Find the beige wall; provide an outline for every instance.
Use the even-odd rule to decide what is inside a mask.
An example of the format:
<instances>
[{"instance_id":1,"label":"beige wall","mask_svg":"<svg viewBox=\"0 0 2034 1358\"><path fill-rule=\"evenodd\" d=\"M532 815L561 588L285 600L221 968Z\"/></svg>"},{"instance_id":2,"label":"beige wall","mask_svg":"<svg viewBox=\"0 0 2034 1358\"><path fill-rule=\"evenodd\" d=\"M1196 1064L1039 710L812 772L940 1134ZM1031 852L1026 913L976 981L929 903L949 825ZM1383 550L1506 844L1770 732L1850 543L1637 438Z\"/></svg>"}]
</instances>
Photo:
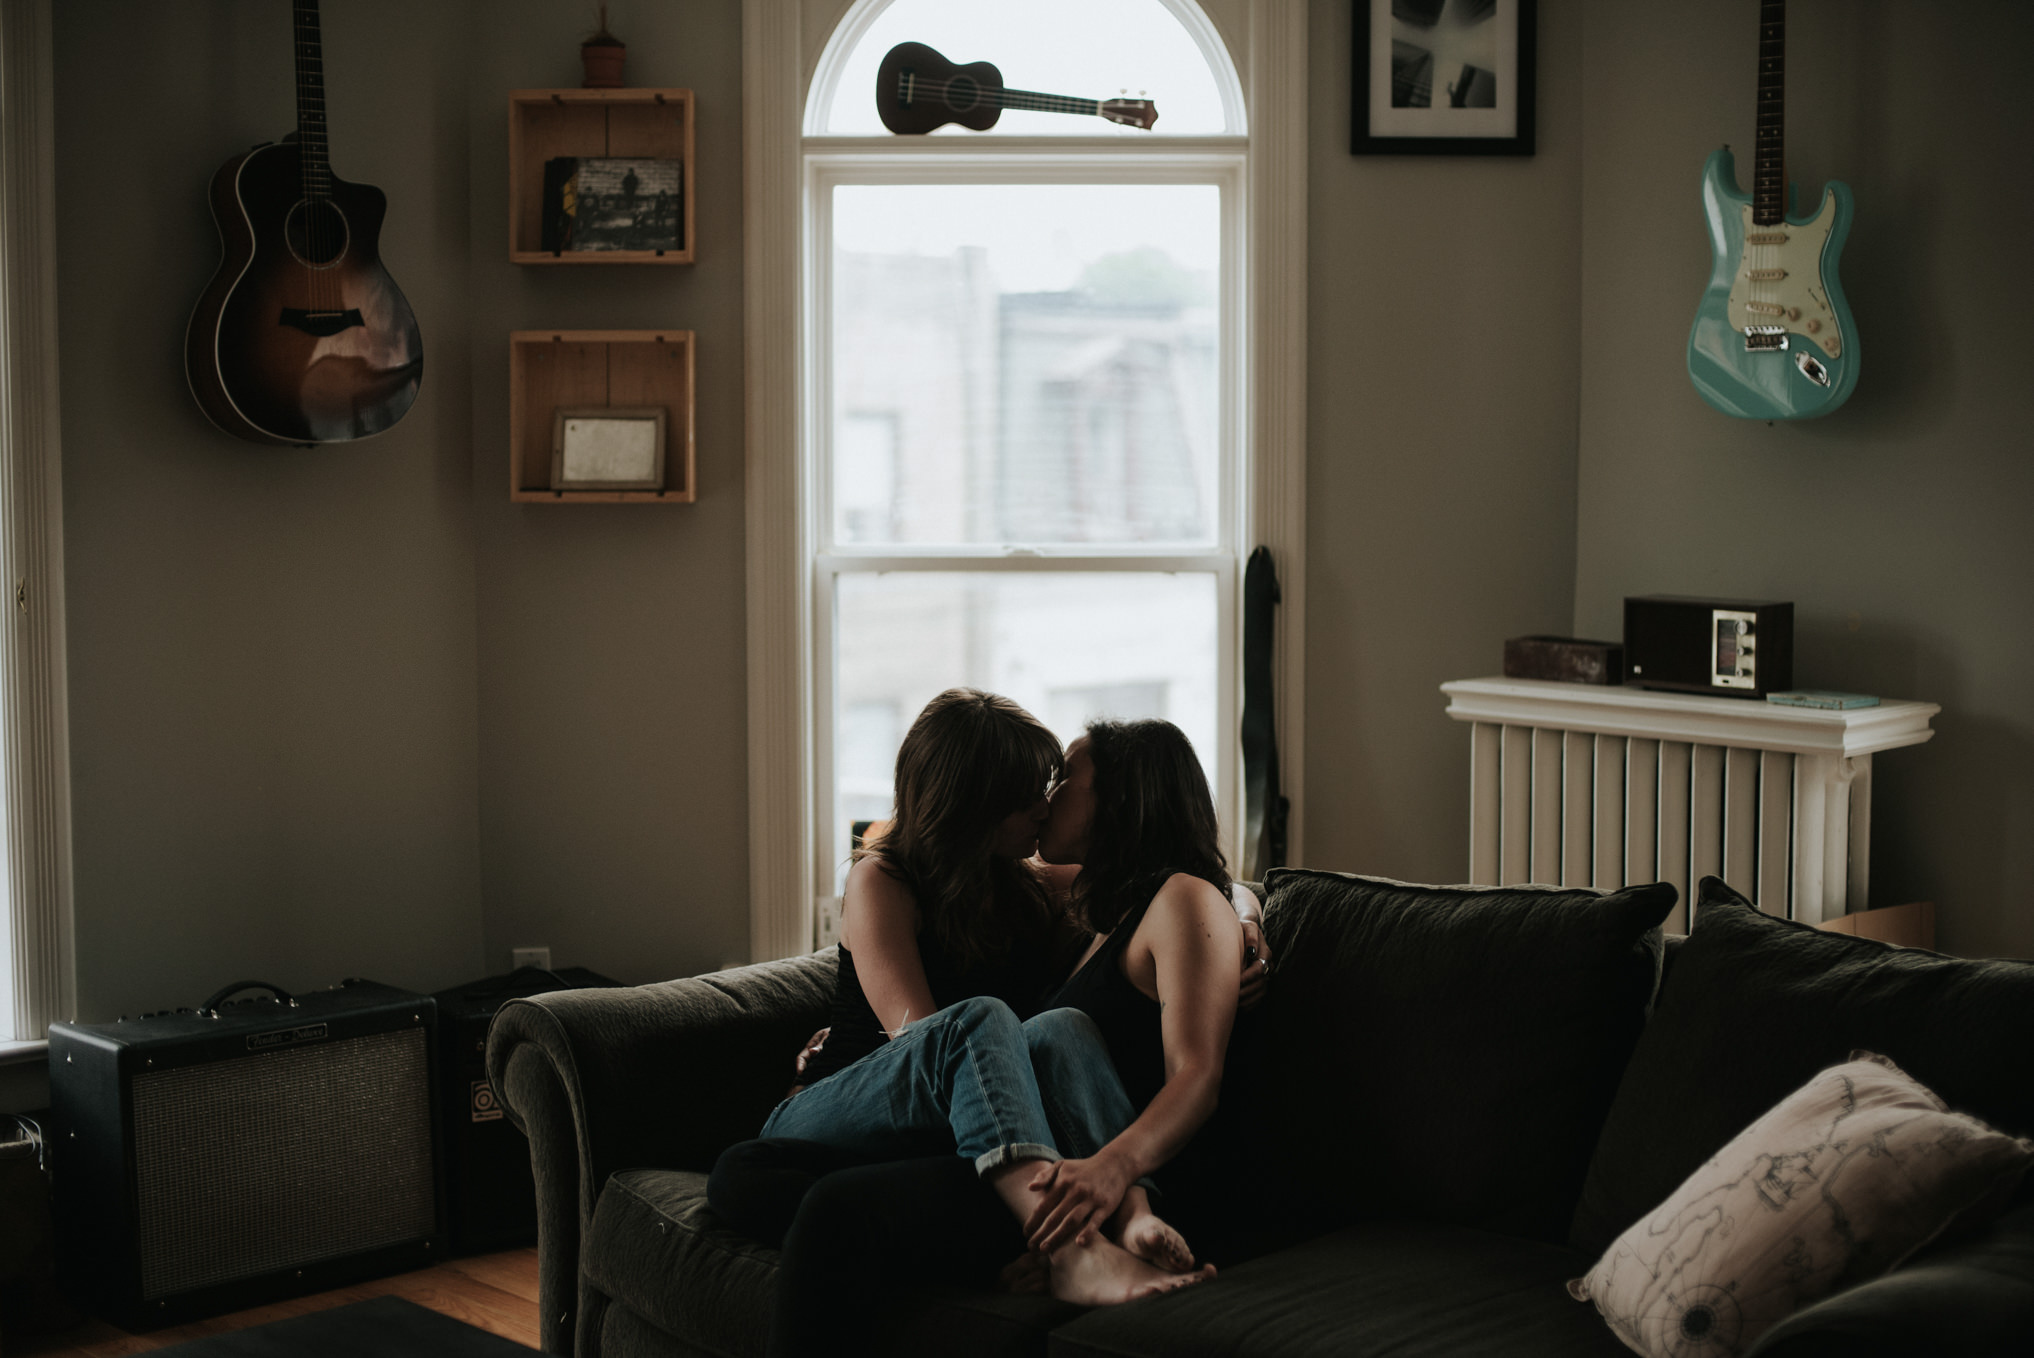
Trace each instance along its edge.
<instances>
[{"instance_id":1,"label":"beige wall","mask_svg":"<svg viewBox=\"0 0 2034 1358\"><path fill-rule=\"evenodd\" d=\"M1616 636L1625 594L1686 591L1795 600L1797 683L1941 702L1934 742L1875 761L1873 899L1938 901L1941 944L1959 953L2034 955L2034 728L2026 703L2034 656L2034 462L2029 453L2031 342L2022 304L2034 286L2026 245L2033 202L2025 172L2034 119L2023 82L2034 61L2034 9L2011 0L1945 6L1914 0L1797 0L1789 9L1787 165L1806 206L1830 177L1849 183L1858 209L1840 271L1862 341L1861 381L1846 407L1822 421L1769 424L1726 419L1701 403L1685 375L1684 339L1710 265L1697 188L1705 156L1728 141L1749 177L1756 4L1594 3L1580 35L1585 73L1578 548L1574 624L1581 633Z\"/></svg>"},{"instance_id":2,"label":"beige wall","mask_svg":"<svg viewBox=\"0 0 2034 1358\"><path fill-rule=\"evenodd\" d=\"M183 390L177 343L217 252L201 190L226 155L289 128L288 13L260 0L64 0L57 8L60 288L81 1009L88 1018L182 1004L243 973L303 986L359 974L431 988L502 967L522 943L633 981L700 971L746 951L738 0L616 5L634 83L687 85L699 93L699 263L690 269L518 269L505 261L506 90L573 83L582 7L528 1L468 7L353 0L326 15L335 169L390 193L384 252L422 319L429 362L418 408L385 438L323 452L265 451L212 432ZM2026 291L2027 187L2002 149L2028 142L2029 21L2016 6L1798 0L1793 13L1794 171L1809 187L1840 173L1860 202L1845 275L1865 341L1864 380L1849 408L1822 424L1774 428L1723 421L1695 400L1679 361L1706 264L1695 186L1715 141L1748 145L1751 4L1542 3L1538 155L1528 160L1349 156L1349 3L1312 4L1308 844L1312 864L1448 881L1464 874L1467 747L1434 685L1497 668L1503 637L1539 630L1615 635L1622 594L1673 588L1779 594L1801 603L1802 681L1935 698L1947 708L1936 744L1882 761L1876 863L1881 897L1935 895L1951 947L2030 953L2028 722L2011 705L2029 664L2029 474L2014 297ZM506 332L538 326L687 326L700 334L699 503L688 507L523 507L506 500Z\"/></svg>"},{"instance_id":3,"label":"beige wall","mask_svg":"<svg viewBox=\"0 0 2034 1358\"><path fill-rule=\"evenodd\" d=\"M196 1002L221 981L248 974L303 987L358 974L431 989L508 967L511 946L550 945L555 960L639 981L708 970L746 953L738 2L615 6L633 83L692 86L699 102L699 263L691 268L517 268L506 261L506 93L511 88L575 85L586 13L558 3L330 6L324 22L335 172L382 186L392 203L382 248L426 335L426 381L416 409L384 438L315 452L258 449L213 431L184 390L178 348L189 307L218 259L203 186L228 154L293 126L288 10L254 0L166 6L87 0L57 6L60 268L81 1014L90 1018ZM540 325L697 330L700 503L691 506L517 507L506 499L507 333Z\"/></svg>"},{"instance_id":4,"label":"beige wall","mask_svg":"<svg viewBox=\"0 0 2034 1358\"><path fill-rule=\"evenodd\" d=\"M1433 882L1467 877L1468 734L1445 716L1440 682L1497 672L1506 636L1568 630L1573 591L1582 92L1580 9L1557 1L1541 6L1537 155L1530 158L1350 155L1351 4L1318 0L1312 5L1310 211L1306 857L1308 865Z\"/></svg>"},{"instance_id":5,"label":"beige wall","mask_svg":"<svg viewBox=\"0 0 2034 1358\"><path fill-rule=\"evenodd\" d=\"M587 965L631 983L693 974L747 958L747 826L743 495L740 0L613 4L610 23L627 42L630 85L691 87L697 105L697 263L690 267L520 267L507 262L507 92L513 88L575 86L590 7L537 0L490 3L466 73L472 162L471 260L472 472L478 599L481 873L488 969L506 969L512 946L549 944L559 965ZM689 328L697 333L698 502L690 505L541 506L511 504L507 497L507 333L537 327Z\"/></svg>"},{"instance_id":6,"label":"beige wall","mask_svg":"<svg viewBox=\"0 0 2034 1358\"><path fill-rule=\"evenodd\" d=\"M466 113L455 72L467 25L454 8L368 0L327 7L334 172L382 186L392 202L383 255L420 316L428 354L421 397L402 425L375 441L316 451L266 448L225 437L207 424L186 389L180 353L187 316L220 257L204 189L223 160L293 128L289 7L249 0L150 4L68 0L55 6L60 326L79 1011L87 1019L197 1003L221 983L252 975L290 987L322 986L356 974L408 985L440 986L481 966L476 757L475 553L465 268L468 205Z\"/></svg>"}]
</instances>

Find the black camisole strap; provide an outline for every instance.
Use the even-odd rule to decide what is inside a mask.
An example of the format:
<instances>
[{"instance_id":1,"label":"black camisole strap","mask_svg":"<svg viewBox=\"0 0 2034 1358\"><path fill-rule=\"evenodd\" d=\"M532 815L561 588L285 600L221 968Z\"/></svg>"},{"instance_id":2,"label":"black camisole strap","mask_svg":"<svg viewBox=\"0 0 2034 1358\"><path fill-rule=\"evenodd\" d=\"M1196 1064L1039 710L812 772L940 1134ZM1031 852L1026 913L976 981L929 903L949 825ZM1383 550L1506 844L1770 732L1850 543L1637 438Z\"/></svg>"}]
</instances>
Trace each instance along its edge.
<instances>
[{"instance_id":1,"label":"black camisole strap","mask_svg":"<svg viewBox=\"0 0 2034 1358\"><path fill-rule=\"evenodd\" d=\"M1137 989L1124 972L1121 957L1148 912L1154 896L1126 914L1096 950L1047 1003L1050 1008L1072 1007L1087 1013L1101 1031L1133 1106L1142 1110L1164 1085L1164 1054L1158 1002Z\"/></svg>"}]
</instances>

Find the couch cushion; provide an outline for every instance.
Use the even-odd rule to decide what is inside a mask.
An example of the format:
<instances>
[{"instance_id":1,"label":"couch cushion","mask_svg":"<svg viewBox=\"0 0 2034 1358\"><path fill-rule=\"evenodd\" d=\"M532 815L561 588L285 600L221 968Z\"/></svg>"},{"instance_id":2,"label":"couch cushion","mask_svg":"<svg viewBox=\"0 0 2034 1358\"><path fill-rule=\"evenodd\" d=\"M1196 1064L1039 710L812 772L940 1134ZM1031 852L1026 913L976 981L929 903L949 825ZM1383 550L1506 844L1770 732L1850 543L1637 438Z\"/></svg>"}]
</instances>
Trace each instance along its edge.
<instances>
[{"instance_id":1,"label":"couch cushion","mask_svg":"<svg viewBox=\"0 0 2034 1358\"><path fill-rule=\"evenodd\" d=\"M2001 1135L1967 1115L1947 1111L1938 1097L1879 1055L1862 1053L1822 1072L1763 1115L1609 1247L1587 1276L1568 1284L1572 1296L1593 1301L1611 1328L1637 1352L1668 1358L1692 1347L1737 1355L1786 1317L1840 1289L1882 1275L1976 1204L1996 1209L2034 1158L2034 1143Z\"/></svg>"},{"instance_id":2,"label":"couch cushion","mask_svg":"<svg viewBox=\"0 0 2034 1358\"><path fill-rule=\"evenodd\" d=\"M584 1274L593 1285L689 1346L730 1357L762 1354L777 1274L777 1252L737 1235L718 1223L706 1206L706 1174L679 1170L629 1170L611 1175L601 1195L581 1254Z\"/></svg>"},{"instance_id":3,"label":"couch cushion","mask_svg":"<svg viewBox=\"0 0 2034 1358\"><path fill-rule=\"evenodd\" d=\"M1762 914L1717 878L1701 882L1694 928L1682 946L1605 1124L1575 1217L1571 1242L1595 1255L1764 1112L1819 1071L1862 1049L1884 1054L1956 1108L2014 1136L2034 1133L2034 962L1963 960L1823 931Z\"/></svg>"},{"instance_id":4,"label":"couch cushion","mask_svg":"<svg viewBox=\"0 0 2034 1358\"><path fill-rule=\"evenodd\" d=\"M1642 1025L1659 970L1661 921L1677 899L1673 886L1657 883L1605 894L1585 889L1434 887L1317 871L1271 872L1267 926L1277 971L1259 1021L1261 1072L1246 1094L1263 1163L1283 1171L1284 1181L1262 1196L1324 1229L1364 1217L1391 1216L1452 1223L1558 1241L1564 1237L1595 1138Z\"/></svg>"},{"instance_id":5,"label":"couch cushion","mask_svg":"<svg viewBox=\"0 0 2034 1358\"><path fill-rule=\"evenodd\" d=\"M972 1358L1037 1358L1045 1353L1047 1331L1080 1310L1047 1296L997 1294L986 1287L996 1268L1022 1252L1022 1237L965 1160L951 1156L851 1168L824 1175L813 1186L786 1245L802 1254L787 1256L732 1232L706 1206L706 1176L684 1170L630 1170L612 1175L596 1209L583 1263L586 1279L633 1315L617 1321L611 1309L603 1331L642 1320L676 1340L672 1352L704 1351L731 1358L761 1355L772 1323L776 1287L788 1278L812 1304L792 1320L817 1324L824 1337L790 1339L793 1348L929 1356L965 1353ZM981 1278L979 1288L951 1285L957 1277Z\"/></svg>"},{"instance_id":6,"label":"couch cushion","mask_svg":"<svg viewBox=\"0 0 2034 1358\"><path fill-rule=\"evenodd\" d=\"M2003 1358L2025 1354L2034 1331L2034 1205L2014 1212L1972 1238L1935 1247L1885 1277L1842 1292L1800 1311L1768 1332L1747 1358L1913 1358Z\"/></svg>"},{"instance_id":7,"label":"couch cushion","mask_svg":"<svg viewBox=\"0 0 2034 1358\"><path fill-rule=\"evenodd\" d=\"M1214 1281L1165 1296L1090 1312L1053 1332L1051 1358L1128 1358L1132 1355L1278 1355L1282 1358L1351 1358L1387 1354L1394 1358L1481 1358L1485 1355L1630 1358L1590 1306L1572 1301L1562 1285L1590 1262L1585 1256L1557 1245L1443 1225L1379 1222L1362 1224L1225 1270Z\"/></svg>"}]
</instances>

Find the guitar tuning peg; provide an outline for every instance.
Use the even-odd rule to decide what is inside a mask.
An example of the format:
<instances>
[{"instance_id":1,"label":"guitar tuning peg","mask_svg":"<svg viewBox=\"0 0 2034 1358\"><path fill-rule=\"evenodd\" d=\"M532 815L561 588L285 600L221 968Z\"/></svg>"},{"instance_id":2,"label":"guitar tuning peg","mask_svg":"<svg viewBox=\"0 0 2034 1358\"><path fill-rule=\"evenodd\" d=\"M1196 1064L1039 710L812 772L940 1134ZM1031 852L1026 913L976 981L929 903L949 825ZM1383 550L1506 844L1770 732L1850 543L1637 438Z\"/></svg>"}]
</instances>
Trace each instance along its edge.
<instances>
[{"instance_id":1,"label":"guitar tuning peg","mask_svg":"<svg viewBox=\"0 0 2034 1358\"><path fill-rule=\"evenodd\" d=\"M1119 95L1127 95L1127 87L1119 87Z\"/></svg>"}]
</instances>

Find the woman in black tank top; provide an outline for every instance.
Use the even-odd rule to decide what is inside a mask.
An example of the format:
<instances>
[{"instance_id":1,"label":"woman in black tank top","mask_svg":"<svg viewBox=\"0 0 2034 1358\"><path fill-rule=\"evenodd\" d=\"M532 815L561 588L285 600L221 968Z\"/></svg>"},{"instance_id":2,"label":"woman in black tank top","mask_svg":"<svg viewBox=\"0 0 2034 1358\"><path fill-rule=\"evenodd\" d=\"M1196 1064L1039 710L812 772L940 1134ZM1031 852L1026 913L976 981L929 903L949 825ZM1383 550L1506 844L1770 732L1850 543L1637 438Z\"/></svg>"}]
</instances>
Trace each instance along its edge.
<instances>
[{"instance_id":1,"label":"woman in black tank top","mask_svg":"<svg viewBox=\"0 0 2034 1358\"><path fill-rule=\"evenodd\" d=\"M1061 755L1056 738L1018 705L994 695L958 688L935 697L908 731L897 758L894 820L850 868L844 903L832 1033L762 1129L764 1138L803 1140L867 1162L954 1151L972 1159L979 1174L1030 1233L1039 1225L1032 1176L1067 1155L1089 1156L1135 1116L1099 1035L1069 1015L1036 1017L1057 945L1081 940L1032 859ZM1055 1296L1084 1304L1114 1303L1204 1280L1174 1232L1152 1214L1139 1188L1136 1229L1111 1235L1075 1227L1034 1243L1050 1260L1048 1284ZM1042 1070L1054 1082L1050 1112L1038 1081Z\"/></svg>"},{"instance_id":2,"label":"woman in black tank top","mask_svg":"<svg viewBox=\"0 0 2034 1358\"><path fill-rule=\"evenodd\" d=\"M1112 1193L1117 1182L1150 1174L1178 1158L1216 1109L1237 1009L1239 966L1268 967L1268 959L1247 957L1205 774L1186 736L1168 721L1094 722L1067 750L1066 774L1055 789L1038 853L1047 863L1079 866L1070 893L1076 916L1098 935L1081 963L1049 1004L1085 1012L1104 1040L1139 1117L1094 1157L1047 1166L1036 1178L1044 1189L1045 1241L1122 1211Z\"/></svg>"}]
</instances>

